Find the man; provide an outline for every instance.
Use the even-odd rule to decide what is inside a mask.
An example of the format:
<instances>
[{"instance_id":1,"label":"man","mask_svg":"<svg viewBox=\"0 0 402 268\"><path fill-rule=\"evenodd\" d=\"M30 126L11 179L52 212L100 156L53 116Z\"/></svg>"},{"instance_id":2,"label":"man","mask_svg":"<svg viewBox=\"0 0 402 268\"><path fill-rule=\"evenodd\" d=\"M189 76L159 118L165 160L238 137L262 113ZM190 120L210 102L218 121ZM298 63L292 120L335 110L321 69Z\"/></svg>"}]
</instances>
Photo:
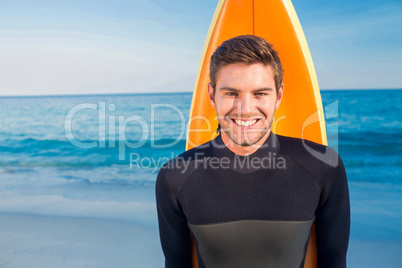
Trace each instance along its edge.
<instances>
[{"instance_id":1,"label":"man","mask_svg":"<svg viewBox=\"0 0 402 268\"><path fill-rule=\"evenodd\" d=\"M346 173L341 160L335 151L328 147L307 141L276 135L270 131L275 111L279 106L283 96L282 69L278 54L266 40L255 36L239 36L226 41L216 50L211 58L210 73L211 82L208 86L208 92L211 103L218 115L221 135L212 141L188 151L166 163L159 173L156 184L156 194L160 234L166 267L191 267L191 231L196 245L199 267L303 267L312 224L315 222L318 257L318 267L346 267L346 254L349 240L350 210ZM305 147L319 151L325 159L316 159Z\"/></svg>"}]
</instances>

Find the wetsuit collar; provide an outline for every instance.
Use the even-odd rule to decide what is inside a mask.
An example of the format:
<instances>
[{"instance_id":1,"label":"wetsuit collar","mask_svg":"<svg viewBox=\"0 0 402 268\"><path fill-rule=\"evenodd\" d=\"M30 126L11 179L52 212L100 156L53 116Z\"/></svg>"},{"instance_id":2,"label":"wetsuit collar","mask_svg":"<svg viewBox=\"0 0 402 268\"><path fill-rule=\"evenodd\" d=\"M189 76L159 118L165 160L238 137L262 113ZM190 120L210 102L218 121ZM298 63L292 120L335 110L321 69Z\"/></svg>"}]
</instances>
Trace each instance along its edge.
<instances>
[{"instance_id":1,"label":"wetsuit collar","mask_svg":"<svg viewBox=\"0 0 402 268\"><path fill-rule=\"evenodd\" d=\"M258 171L265 166L260 164L262 160L266 163L276 157L279 150L279 142L278 138L272 131L266 140L257 151L252 154L247 156L243 156L236 154L229 149L224 143L220 135L213 140L211 142L213 150L215 156L219 158L227 158L231 165L233 171L240 173L248 173Z\"/></svg>"}]
</instances>

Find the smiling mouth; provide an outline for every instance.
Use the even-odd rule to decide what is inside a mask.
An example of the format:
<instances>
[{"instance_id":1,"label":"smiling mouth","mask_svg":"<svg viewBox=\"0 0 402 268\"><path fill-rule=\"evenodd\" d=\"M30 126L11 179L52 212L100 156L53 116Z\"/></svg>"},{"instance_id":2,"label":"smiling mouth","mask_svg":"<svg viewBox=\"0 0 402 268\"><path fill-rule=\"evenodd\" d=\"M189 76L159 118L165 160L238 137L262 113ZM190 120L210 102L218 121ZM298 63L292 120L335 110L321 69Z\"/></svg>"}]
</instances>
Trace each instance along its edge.
<instances>
[{"instance_id":1,"label":"smiling mouth","mask_svg":"<svg viewBox=\"0 0 402 268\"><path fill-rule=\"evenodd\" d=\"M259 120L260 119L247 120L231 119L236 125L243 127L251 127L255 125Z\"/></svg>"}]
</instances>

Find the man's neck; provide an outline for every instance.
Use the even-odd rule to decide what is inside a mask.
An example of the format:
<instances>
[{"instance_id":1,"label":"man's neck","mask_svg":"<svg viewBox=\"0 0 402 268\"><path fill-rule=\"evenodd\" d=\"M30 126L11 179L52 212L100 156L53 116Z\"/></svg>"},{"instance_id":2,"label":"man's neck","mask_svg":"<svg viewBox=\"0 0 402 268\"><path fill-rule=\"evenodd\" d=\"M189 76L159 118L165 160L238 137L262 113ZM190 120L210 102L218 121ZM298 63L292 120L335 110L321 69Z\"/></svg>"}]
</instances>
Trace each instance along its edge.
<instances>
[{"instance_id":1,"label":"man's neck","mask_svg":"<svg viewBox=\"0 0 402 268\"><path fill-rule=\"evenodd\" d=\"M272 131L268 131L258 142L252 145L248 146L242 146L237 144L226 135L226 133L222 132L221 131L222 140L228 149L234 153L239 155L244 156L250 155L257 151L265 142L269 136L271 132Z\"/></svg>"}]
</instances>

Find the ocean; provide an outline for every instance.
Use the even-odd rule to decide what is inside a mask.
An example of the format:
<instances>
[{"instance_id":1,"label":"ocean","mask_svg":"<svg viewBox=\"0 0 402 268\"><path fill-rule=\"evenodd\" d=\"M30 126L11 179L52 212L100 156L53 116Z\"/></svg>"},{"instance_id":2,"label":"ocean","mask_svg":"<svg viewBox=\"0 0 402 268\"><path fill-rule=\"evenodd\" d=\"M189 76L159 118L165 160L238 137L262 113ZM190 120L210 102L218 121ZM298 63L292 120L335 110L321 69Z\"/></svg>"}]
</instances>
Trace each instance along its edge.
<instances>
[{"instance_id":1,"label":"ocean","mask_svg":"<svg viewBox=\"0 0 402 268\"><path fill-rule=\"evenodd\" d=\"M12 213L119 220L157 230L154 188L157 172L164 162L184 151L187 125L192 93L172 93L168 94L147 94L25 97L0 97L0 213ZM402 246L402 90L334 90L321 92L326 119L329 145L338 151L344 161L349 181L352 215L351 239L348 262L354 263L373 253L359 251L360 244L369 241L380 247L384 243L394 243L399 251ZM401 261L401 256L395 256L395 260ZM391 259L389 265L383 267L393 267Z\"/></svg>"}]
</instances>

